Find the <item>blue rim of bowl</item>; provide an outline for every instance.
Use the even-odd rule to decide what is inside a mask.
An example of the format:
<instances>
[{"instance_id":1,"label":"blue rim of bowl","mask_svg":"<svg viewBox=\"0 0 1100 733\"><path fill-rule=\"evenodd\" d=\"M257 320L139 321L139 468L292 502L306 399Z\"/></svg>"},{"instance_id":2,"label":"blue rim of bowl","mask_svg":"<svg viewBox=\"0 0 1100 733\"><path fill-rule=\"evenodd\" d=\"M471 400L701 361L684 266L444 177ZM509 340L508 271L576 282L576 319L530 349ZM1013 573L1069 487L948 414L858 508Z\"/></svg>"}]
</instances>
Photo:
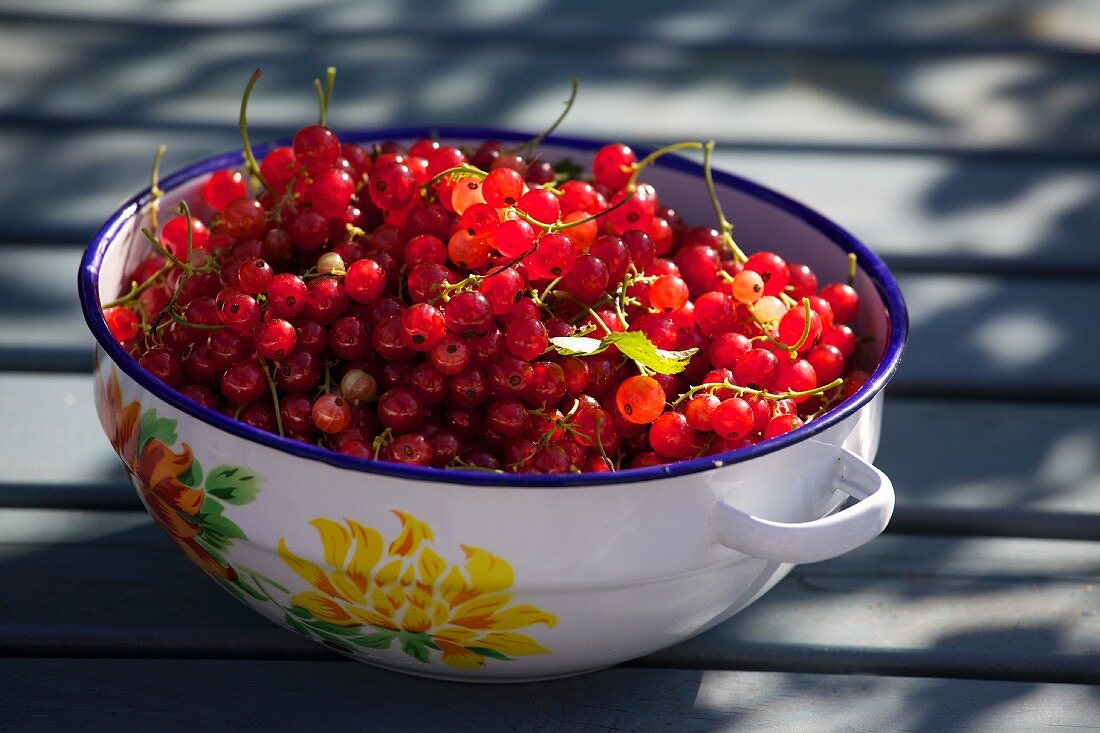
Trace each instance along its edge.
<instances>
[{"instance_id":1,"label":"blue rim of bowl","mask_svg":"<svg viewBox=\"0 0 1100 733\"><path fill-rule=\"evenodd\" d=\"M127 221L144 209L152 194L147 188L118 209L92 238L83 257L78 275L78 291L85 320L102 349L121 370L150 392L177 409L226 432L287 453L346 469L430 482L511 488L528 487L574 487L628 483L682 476L746 461L804 441L848 418L873 399L895 373L906 344L909 318L899 286L883 261L862 242L824 216L783 194L731 173L713 169L714 183L736 190L781 209L820 232L846 253L855 253L859 268L870 277L888 310L889 334L882 358L866 383L847 401L809 424L783 435L725 453L650 467L629 469L608 473L575 473L553 475L509 474L415 466L356 458L259 430L202 406L159 381L141 367L110 334L100 310L97 283L100 268L107 246ZM532 136L508 130L459 127L413 127L372 129L340 132L341 141L356 143L436 137L442 140L524 142ZM198 162L162 179L160 188L168 192L204 174L242 164L239 150ZM566 136L549 136L543 143L593 153L607 142ZM660 158L654 165L694 175L702 175L703 165L671 153ZM290 140L279 140L253 146L258 157L280 145L290 145ZM640 157L654 150L639 146L634 148Z\"/></svg>"}]
</instances>

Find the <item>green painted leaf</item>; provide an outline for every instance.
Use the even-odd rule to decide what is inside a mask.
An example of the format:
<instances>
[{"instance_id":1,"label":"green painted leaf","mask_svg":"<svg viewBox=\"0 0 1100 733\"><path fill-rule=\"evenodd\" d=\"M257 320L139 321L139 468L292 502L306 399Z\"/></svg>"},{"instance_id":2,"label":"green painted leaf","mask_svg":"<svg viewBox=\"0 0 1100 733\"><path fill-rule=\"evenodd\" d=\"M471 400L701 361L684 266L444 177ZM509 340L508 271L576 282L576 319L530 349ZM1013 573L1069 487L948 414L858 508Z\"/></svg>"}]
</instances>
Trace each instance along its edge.
<instances>
[{"instance_id":1,"label":"green painted leaf","mask_svg":"<svg viewBox=\"0 0 1100 733\"><path fill-rule=\"evenodd\" d=\"M237 581L234 584L244 591L250 596L257 600L266 602L271 600L266 593L265 593L257 587L255 588L250 585L243 577L239 577Z\"/></svg>"},{"instance_id":2,"label":"green painted leaf","mask_svg":"<svg viewBox=\"0 0 1100 733\"><path fill-rule=\"evenodd\" d=\"M210 533L228 545L228 539L248 539L244 533L237 524L222 515L224 507L220 502L213 500L208 496L204 501L196 517L197 523L203 530L204 534Z\"/></svg>"},{"instance_id":3,"label":"green painted leaf","mask_svg":"<svg viewBox=\"0 0 1100 733\"><path fill-rule=\"evenodd\" d=\"M238 583L227 580L218 576L213 576L220 586L243 602L247 600L246 596L238 586Z\"/></svg>"},{"instance_id":4,"label":"green painted leaf","mask_svg":"<svg viewBox=\"0 0 1100 733\"><path fill-rule=\"evenodd\" d=\"M303 608L296 606L291 606L287 611L302 619L311 619L312 615L309 611Z\"/></svg>"},{"instance_id":5,"label":"green painted leaf","mask_svg":"<svg viewBox=\"0 0 1100 733\"><path fill-rule=\"evenodd\" d=\"M142 414L139 426L139 433L138 450L140 451L150 439L156 438L166 445L171 446L177 442L178 438L176 431L178 421L170 419L158 417L155 409L149 409Z\"/></svg>"},{"instance_id":6,"label":"green painted leaf","mask_svg":"<svg viewBox=\"0 0 1100 733\"><path fill-rule=\"evenodd\" d=\"M513 661L513 659L498 651L493 649L481 647L467 647L468 650L485 657L487 657L504 661Z\"/></svg>"},{"instance_id":7,"label":"green painted leaf","mask_svg":"<svg viewBox=\"0 0 1100 733\"><path fill-rule=\"evenodd\" d=\"M671 351L658 348L641 332L610 333L604 337L603 343L609 345L615 345L625 356L638 362L655 372L663 374L675 374L684 370L687 366L690 359L698 350L697 348L680 351Z\"/></svg>"},{"instance_id":8,"label":"green painted leaf","mask_svg":"<svg viewBox=\"0 0 1100 733\"><path fill-rule=\"evenodd\" d=\"M349 642L370 648L379 649L388 649L393 641L396 637L396 632L390 631L381 631L373 634L358 636L348 639Z\"/></svg>"},{"instance_id":9,"label":"green painted leaf","mask_svg":"<svg viewBox=\"0 0 1100 733\"><path fill-rule=\"evenodd\" d=\"M248 470L237 466L218 466L210 471L206 479L206 491L211 495L219 498L233 505L243 505L253 502L258 494L260 477Z\"/></svg>"},{"instance_id":10,"label":"green painted leaf","mask_svg":"<svg viewBox=\"0 0 1100 733\"><path fill-rule=\"evenodd\" d=\"M194 459L188 471L179 476L179 480L187 486L194 488L202 485L203 471L200 462L196 459Z\"/></svg>"},{"instance_id":11,"label":"green painted leaf","mask_svg":"<svg viewBox=\"0 0 1100 733\"><path fill-rule=\"evenodd\" d=\"M310 632L308 628L298 620L295 616L288 612L284 617L287 624L297 632L310 637Z\"/></svg>"},{"instance_id":12,"label":"green painted leaf","mask_svg":"<svg viewBox=\"0 0 1100 733\"><path fill-rule=\"evenodd\" d=\"M427 643L431 639L425 634L415 634L404 631L398 632L398 637L401 641L403 651L411 656L424 663L428 663L430 652Z\"/></svg>"},{"instance_id":13,"label":"green painted leaf","mask_svg":"<svg viewBox=\"0 0 1100 733\"><path fill-rule=\"evenodd\" d=\"M556 353L565 356L584 356L597 354L607 349L608 345L595 338L587 337L563 336L550 338L551 346Z\"/></svg>"},{"instance_id":14,"label":"green painted leaf","mask_svg":"<svg viewBox=\"0 0 1100 733\"><path fill-rule=\"evenodd\" d=\"M314 618L308 622L310 626L320 633L326 633L338 636L353 636L360 633L361 627L357 626L353 627L341 627L319 619Z\"/></svg>"}]
</instances>

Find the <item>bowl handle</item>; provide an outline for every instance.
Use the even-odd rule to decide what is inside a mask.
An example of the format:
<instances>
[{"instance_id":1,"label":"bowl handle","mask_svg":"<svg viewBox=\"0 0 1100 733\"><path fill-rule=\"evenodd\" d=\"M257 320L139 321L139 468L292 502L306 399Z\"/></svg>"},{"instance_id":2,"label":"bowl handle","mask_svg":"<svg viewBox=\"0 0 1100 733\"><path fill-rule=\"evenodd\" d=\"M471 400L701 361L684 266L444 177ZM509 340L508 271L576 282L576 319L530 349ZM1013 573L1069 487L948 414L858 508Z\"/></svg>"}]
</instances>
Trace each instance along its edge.
<instances>
[{"instance_id":1,"label":"bowl handle","mask_svg":"<svg viewBox=\"0 0 1100 733\"><path fill-rule=\"evenodd\" d=\"M893 512L895 497L891 481L883 472L857 455L841 448L836 458L840 465L836 488L857 499L857 503L825 517L801 523L783 523L760 518L739 510L720 500L713 521L713 528L718 542L736 551L782 563L809 563L833 558L857 548L880 534L885 528Z\"/></svg>"}]
</instances>

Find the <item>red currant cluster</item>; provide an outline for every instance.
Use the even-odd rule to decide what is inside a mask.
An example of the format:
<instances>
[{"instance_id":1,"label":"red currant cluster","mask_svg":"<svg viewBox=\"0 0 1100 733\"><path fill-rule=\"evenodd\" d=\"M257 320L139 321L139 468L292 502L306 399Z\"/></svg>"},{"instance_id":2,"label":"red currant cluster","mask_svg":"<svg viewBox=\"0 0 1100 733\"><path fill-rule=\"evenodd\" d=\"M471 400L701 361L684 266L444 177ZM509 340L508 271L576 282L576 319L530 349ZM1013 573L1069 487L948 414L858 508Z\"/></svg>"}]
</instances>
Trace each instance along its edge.
<instances>
[{"instance_id":1,"label":"red currant cluster","mask_svg":"<svg viewBox=\"0 0 1100 733\"><path fill-rule=\"evenodd\" d=\"M711 146L682 142L639 160L628 146L613 143L595 153L590 179L569 163L556 168L536 154L539 138L511 150L493 139L469 150L422 138L407 148L393 141L367 149L343 142L324 124L303 127L289 147L277 147L257 162L248 147L243 108L246 170L219 170L206 179L198 199L157 228L157 197L149 211L151 254L129 275L130 291L103 309L110 330L148 372L196 402L258 428L353 456L421 465L539 473L612 471L727 451L795 429L853 393L868 377L851 364L858 340L849 325L858 311L858 294L848 283L819 286L813 271L771 252L741 253L711 191L721 228L689 227L637 176L655 159L670 149L705 149L708 167Z\"/></svg>"}]
</instances>

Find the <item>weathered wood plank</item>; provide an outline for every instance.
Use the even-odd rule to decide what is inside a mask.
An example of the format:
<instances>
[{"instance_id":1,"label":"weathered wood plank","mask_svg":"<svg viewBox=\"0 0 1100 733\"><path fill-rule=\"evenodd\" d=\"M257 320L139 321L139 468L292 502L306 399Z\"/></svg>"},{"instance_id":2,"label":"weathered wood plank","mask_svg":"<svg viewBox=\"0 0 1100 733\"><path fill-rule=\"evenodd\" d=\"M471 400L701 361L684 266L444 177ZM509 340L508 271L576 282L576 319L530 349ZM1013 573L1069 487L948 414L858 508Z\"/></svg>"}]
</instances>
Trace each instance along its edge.
<instances>
[{"instance_id":1,"label":"weathered wood plank","mask_svg":"<svg viewBox=\"0 0 1100 733\"><path fill-rule=\"evenodd\" d=\"M409 13L404 3L392 0L351 7L335 2L314 2L306 14L293 3L274 4L248 0L220 7L192 0L167 6L146 0L113 0L92 5L59 1L13 0L6 4L7 22L27 24L75 20L85 24L198 31L253 28L280 30L295 25L307 32L366 36L438 33L471 34L520 30L533 36L578 37L583 40L634 37L640 41L682 44L724 40L753 47L788 44L818 48L831 44L853 46L877 42L902 51L914 45L956 42L960 52L1034 43L1036 51L1048 53L1059 48L1090 50L1100 43L1100 19L1088 6L1069 0L1054 0L1033 7L1003 0L974 5L968 3L940 4L934 14L915 8L879 4L834 6L761 3L735 4L705 3L679 7L642 1L636 13L624 14L582 4L565 4L552 10L533 5L502 11L492 4L456 8L441 4L427 12Z\"/></svg>"},{"instance_id":2,"label":"weathered wood plank","mask_svg":"<svg viewBox=\"0 0 1100 733\"><path fill-rule=\"evenodd\" d=\"M458 65L449 44L418 36L365 43L358 37L326 42L326 60L344 70L333 122L352 120L361 127L403 124L496 124L538 130L557 115L570 74L580 78L584 94L572 113L568 129L604 137L744 139L775 144L826 143L834 145L1037 151L1066 155L1097 151L1097 102L1090 72L1096 61L1012 55L950 59L891 56L860 59L810 54L749 54L735 45L697 52L672 47L660 54L641 44L612 54L583 47L570 54L569 71L560 78L544 75L544 53L562 51L556 36L535 47L526 35L465 40ZM39 32L23 29L4 32L4 41L18 46L37 43L41 68L9 80L2 95L27 123L57 119L106 120L147 129L190 123L232 125L244 81L253 67L262 66L267 74L249 115L257 124L293 127L314 116L315 101L308 82L320 72L308 37L268 32L211 33L190 41L174 32L72 31L52 26ZM134 70L147 60L160 63L155 85ZM66 40L53 55L42 48L45 40L57 41ZM456 77L440 76L439 68L449 68Z\"/></svg>"},{"instance_id":3,"label":"weathered wood plank","mask_svg":"<svg viewBox=\"0 0 1100 733\"><path fill-rule=\"evenodd\" d=\"M13 733L65 731L215 729L224 731L299 730L346 726L349 720L366 720L368 729L399 731L556 731L572 733L674 731L720 733L753 730L786 731L1001 731L1096 730L1100 706L1090 687L1069 685L756 673L615 669L571 679L517 686L473 686L410 678L348 663L130 660L0 660L0 681L9 692L0 708L0 725ZM271 694L292 686L290 694Z\"/></svg>"},{"instance_id":4,"label":"weathered wood plank","mask_svg":"<svg viewBox=\"0 0 1100 733\"><path fill-rule=\"evenodd\" d=\"M1100 546L1096 543L885 536L844 557L799 568L750 608L702 636L634 663L645 666L835 672L1100 682L1100 617L1088 610L1100 603ZM0 510L0 561L9 592L0 597L5 619L0 628L0 656L224 657L229 658L321 659L327 654L244 609L191 566L148 520L138 513L27 510ZM17 594L46 576L53 587L81 589L73 593Z\"/></svg>"},{"instance_id":5,"label":"weathered wood plank","mask_svg":"<svg viewBox=\"0 0 1100 733\"><path fill-rule=\"evenodd\" d=\"M586 23L563 20L571 14L554 12L550 30L531 36L543 23L513 16L514 33L477 20L480 36L456 30L444 37L412 28L397 34L380 27L371 43L340 8L326 18L344 33L325 37L328 61L344 68L332 121L339 126L478 124L540 129L558 112L566 81L542 74L545 53L560 52L565 39L574 39L569 72L581 78L585 92L565 130L580 134L663 141L695 137L797 147L828 145L849 149L990 151L1007 157L1016 151L1073 161L1100 151L1099 110L1093 82L1093 59L1010 52L946 58L881 52L865 58L786 48L768 53L722 38L723 12L696 15L653 3L629 19L585 7ZM302 9L281 7L270 25L199 28L147 25L157 8L114 14L144 21L145 25L58 23L51 17L39 23L8 23L0 34L2 46L19 72L3 79L0 96L9 111L2 122L19 131L20 170L63 170L82 188L103 176L104 166L83 170L77 166L92 149L111 155L97 145L59 143L92 126L136 138L155 132L176 150L188 146L188 130L201 132L208 150L221 149L234 139L233 123L244 78L258 64L269 72L251 105L256 136L291 130L314 116L309 81L319 71L312 56L326 13L310 8L309 23L302 23ZM643 39L607 53L605 44L578 37L578 28L593 28L593 37L604 38L600 23L617 26L620 42L640 33ZM682 43L704 24L711 44L697 49ZM41 154L55 144L59 149L56 168ZM677 29L663 41L645 37L662 28ZM57 192L39 189L34 196L56 201ZM378 18L360 18L359 26L378 27ZM457 65L451 49L460 43L464 51ZM186 21L187 9L172 15Z\"/></svg>"}]
</instances>

